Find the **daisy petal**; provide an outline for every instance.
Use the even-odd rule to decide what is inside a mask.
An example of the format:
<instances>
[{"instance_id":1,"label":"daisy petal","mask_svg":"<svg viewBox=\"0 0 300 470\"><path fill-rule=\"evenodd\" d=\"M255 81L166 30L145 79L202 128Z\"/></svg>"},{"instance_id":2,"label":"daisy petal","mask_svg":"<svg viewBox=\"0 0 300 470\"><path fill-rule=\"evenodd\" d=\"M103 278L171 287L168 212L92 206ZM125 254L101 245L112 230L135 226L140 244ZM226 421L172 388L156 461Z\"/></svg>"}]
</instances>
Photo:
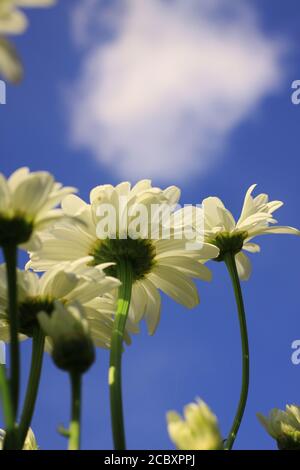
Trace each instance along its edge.
<instances>
[{"instance_id":1,"label":"daisy petal","mask_svg":"<svg viewBox=\"0 0 300 470\"><path fill-rule=\"evenodd\" d=\"M251 274L252 269L250 260L249 259L243 252L239 252L235 257L236 264L238 273L240 279L245 281L249 279Z\"/></svg>"}]
</instances>

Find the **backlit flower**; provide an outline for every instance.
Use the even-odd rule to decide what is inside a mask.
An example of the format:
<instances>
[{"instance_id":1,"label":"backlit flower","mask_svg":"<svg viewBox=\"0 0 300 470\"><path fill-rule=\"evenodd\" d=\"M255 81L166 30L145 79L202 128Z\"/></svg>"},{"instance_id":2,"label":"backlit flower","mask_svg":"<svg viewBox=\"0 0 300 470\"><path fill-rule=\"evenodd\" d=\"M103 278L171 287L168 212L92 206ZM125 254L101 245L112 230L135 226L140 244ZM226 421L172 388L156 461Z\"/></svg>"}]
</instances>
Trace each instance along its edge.
<instances>
[{"instance_id":1,"label":"backlit flower","mask_svg":"<svg viewBox=\"0 0 300 470\"><path fill-rule=\"evenodd\" d=\"M263 194L253 197L252 193L257 185L252 185L248 190L246 194L240 218L236 222L231 212L227 209L219 198L215 197L210 197L203 200L205 240L218 246L220 250L220 254L217 260L222 260L225 253L229 251L235 254L236 263L239 275L242 280L246 280L250 277L251 271L251 264L249 258L244 252L256 253L260 251L260 246L252 241L257 235L272 234L287 234L300 235L299 230L286 226L274 226L277 222L273 217L273 213L284 204L280 201L269 201L268 194Z\"/></svg>"},{"instance_id":2,"label":"backlit flower","mask_svg":"<svg viewBox=\"0 0 300 470\"><path fill-rule=\"evenodd\" d=\"M55 182L53 176L49 173L44 171L38 172L30 172L28 168L21 168L16 171L7 179L0 173L0 246L8 242L13 242L25 248L37 248L39 244L39 232L63 217L65 216L62 211L56 208L61 201L66 195L75 191L75 188L69 187L64 187L59 183Z\"/></svg>"},{"instance_id":3,"label":"backlit flower","mask_svg":"<svg viewBox=\"0 0 300 470\"><path fill-rule=\"evenodd\" d=\"M75 301L79 302L84 308L86 317L89 322L92 336L96 346L109 348L115 307L114 297L108 295L120 285L119 280L105 275L101 265L94 269L83 267L78 262L61 264L39 277L36 273L18 270L18 304L20 331L23 335L31 336L37 323L37 316L40 311L46 312L51 316L54 309L54 302L60 300L66 306ZM7 289L5 265L0 265L0 338L6 342L9 337L9 329L7 313Z\"/></svg>"},{"instance_id":4,"label":"backlit flower","mask_svg":"<svg viewBox=\"0 0 300 470\"><path fill-rule=\"evenodd\" d=\"M167 413L168 432L171 439L179 450L222 450L222 440L219 429L217 418L203 401L199 400L195 403L192 403L184 407L184 419L176 411L171 411Z\"/></svg>"},{"instance_id":5,"label":"backlit flower","mask_svg":"<svg viewBox=\"0 0 300 470\"><path fill-rule=\"evenodd\" d=\"M260 422L272 438L273 437L277 442L278 448L282 450L300 450L300 407L295 405L286 405L286 409L285 411L278 409L272 409L267 418L259 413L257 415Z\"/></svg>"},{"instance_id":6,"label":"backlit flower","mask_svg":"<svg viewBox=\"0 0 300 470\"><path fill-rule=\"evenodd\" d=\"M159 211L162 207L166 210L175 206L180 195L179 189L173 186L163 190L152 186L150 181L144 180L132 187L127 181L115 187L110 185L98 186L91 191L89 205L78 197L72 195L65 198L62 203L64 214L78 219L82 223L57 223L53 229L43 233L41 249L30 253L29 267L43 271L60 262L67 260L75 260L89 256L93 258L89 264L93 266L104 263L111 262L116 263L106 271L116 277L116 267L122 258L131 266L133 281L131 303L129 313L129 320L136 324L144 317L147 323L150 334L154 333L160 319L160 289L175 300L189 308L194 307L198 302L198 291L191 278L211 280L210 270L200 262L215 257L220 253L214 245L204 243L201 250L186 249L187 241L184 235L176 239L175 230L171 225L169 236L161 236L160 232L164 228L160 222ZM107 223L100 227L101 215L108 210ZM136 216L140 209L141 217Z\"/></svg>"}]
</instances>

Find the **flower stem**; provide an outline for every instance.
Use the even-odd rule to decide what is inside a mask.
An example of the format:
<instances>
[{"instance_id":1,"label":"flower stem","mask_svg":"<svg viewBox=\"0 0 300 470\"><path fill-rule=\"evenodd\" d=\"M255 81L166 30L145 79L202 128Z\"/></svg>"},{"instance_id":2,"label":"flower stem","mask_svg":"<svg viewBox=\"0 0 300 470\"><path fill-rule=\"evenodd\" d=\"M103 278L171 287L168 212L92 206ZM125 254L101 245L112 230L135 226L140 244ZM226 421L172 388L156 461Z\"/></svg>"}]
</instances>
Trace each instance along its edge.
<instances>
[{"instance_id":1,"label":"flower stem","mask_svg":"<svg viewBox=\"0 0 300 470\"><path fill-rule=\"evenodd\" d=\"M3 405L3 410L5 425L5 437L3 445L3 450L16 450L16 431L14 419L14 415L13 406L11 398L10 384L6 376L6 369L4 364L0 364L0 392L1 398Z\"/></svg>"},{"instance_id":2,"label":"flower stem","mask_svg":"<svg viewBox=\"0 0 300 470\"><path fill-rule=\"evenodd\" d=\"M130 304L132 287L132 273L130 265L124 261L120 261L118 265L118 277L122 284L119 288L117 310L113 328L111 344L109 378L110 394L111 414L113 437L115 450L126 450L126 444L123 414L121 372L123 345L123 341L126 323Z\"/></svg>"},{"instance_id":3,"label":"flower stem","mask_svg":"<svg viewBox=\"0 0 300 470\"><path fill-rule=\"evenodd\" d=\"M241 339L242 349L242 385L239 402L233 424L230 431L229 436L226 442L225 447L226 450L231 450L232 448L241 423L243 416L247 400L249 384L249 350L247 328L245 312L241 287L236 265L234 254L229 252L223 257L230 275L234 291L237 307L239 319Z\"/></svg>"},{"instance_id":4,"label":"flower stem","mask_svg":"<svg viewBox=\"0 0 300 470\"><path fill-rule=\"evenodd\" d=\"M32 342L32 348L31 365L29 379L22 413L19 428L19 446L22 450L32 419L33 415L38 391L42 367L44 351L45 338L44 334L38 325L34 330Z\"/></svg>"},{"instance_id":5,"label":"flower stem","mask_svg":"<svg viewBox=\"0 0 300 470\"><path fill-rule=\"evenodd\" d=\"M3 245L3 251L6 264L7 277L8 293L9 327L10 325L10 344L11 366L10 384L13 407L13 412L14 422L16 419L18 410L19 394L19 386L20 362L19 351L18 328L17 278L16 270L17 264L17 248L15 244L10 243Z\"/></svg>"},{"instance_id":6,"label":"flower stem","mask_svg":"<svg viewBox=\"0 0 300 470\"><path fill-rule=\"evenodd\" d=\"M4 418L6 428L6 432L13 432L14 428L14 424L13 409L12 405L10 392L9 383L6 376L6 369L4 364L0 364L0 389L1 399L3 404L3 408Z\"/></svg>"},{"instance_id":7,"label":"flower stem","mask_svg":"<svg viewBox=\"0 0 300 470\"><path fill-rule=\"evenodd\" d=\"M69 431L69 443L68 450L80 450L80 430L81 408L81 374L76 372L70 373L72 395L71 416L71 421Z\"/></svg>"}]
</instances>

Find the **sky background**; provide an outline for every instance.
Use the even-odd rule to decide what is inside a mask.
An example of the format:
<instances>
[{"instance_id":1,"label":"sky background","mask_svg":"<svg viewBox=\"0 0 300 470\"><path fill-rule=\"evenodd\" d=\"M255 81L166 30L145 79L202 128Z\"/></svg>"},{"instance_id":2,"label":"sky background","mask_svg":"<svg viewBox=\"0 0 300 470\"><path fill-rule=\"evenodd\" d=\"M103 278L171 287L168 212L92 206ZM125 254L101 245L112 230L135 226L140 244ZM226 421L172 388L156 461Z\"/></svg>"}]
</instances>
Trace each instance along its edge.
<instances>
[{"instance_id":1,"label":"sky background","mask_svg":"<svg viewBox=\"0 0 300 470\"><path fill-rule=\"evenodd\" d=\"M277 217L281 225L300 226L299 199L299 137L300 107L291 103L291 83L300 77L300 5L298 0L257 0L232 2L220 0L209 1L135 0L121 1L65 0L50 9L27 10L30 26L25 35L13 39L24 61L25 79L19 86L7 86L7 105L0 106L1 170L6 176L20 166L51 171L64 184L78 187L80 196L87 200L90 189L96 185L152 177L154 185L178 184L182 190L181 203L194 204L211 195L218 195L238 217L246 189L253 183L258 183L258 190L286 203ZM198 282L201 304L191 312L163 296L161 321L155 336L149 337L144 327L123 356L123 385L128 449L171 449L172 445L166 432L165 413L172 408L179 411L198 396L204 399L218 416L223 436L229 431L240 393L241 373L240 341L237 316L229 279L224 265L212 262L213 282ZM248 404L236 443L235 449L275 449L275 444L257 421L256 412L266 413L273 407L283 407L288 403L300 404L300 367L291 363L291 342L300 338L299 303L299 240L292 237L272 235L261 239L262 252L252 256L253 272L251 280L243 284L249 331L251 376ZM41 449L65 449L67 442L55 431L58 424L67 426L69 418L69 378L55 367L46 356L33 427ZM107 383L108 352L99 350L96 363L84 379L83 428L83 449L112 449ZM29 341L22 345L22 383L26 382L30 345ZM20 256L20 267L26 258L24 254Z\"/></svg>"}]
</instances>

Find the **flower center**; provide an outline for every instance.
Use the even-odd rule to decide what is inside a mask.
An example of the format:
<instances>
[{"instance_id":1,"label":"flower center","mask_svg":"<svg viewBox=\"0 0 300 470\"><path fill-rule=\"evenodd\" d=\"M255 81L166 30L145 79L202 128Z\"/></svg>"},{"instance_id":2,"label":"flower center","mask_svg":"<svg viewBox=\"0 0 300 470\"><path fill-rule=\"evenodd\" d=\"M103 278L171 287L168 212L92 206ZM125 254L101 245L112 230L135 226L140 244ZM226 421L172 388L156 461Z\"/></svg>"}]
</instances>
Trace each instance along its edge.
<instances>
[{"instance_id":1,"label":"flower center","mask_svg":"<svg viewBox=\"0 0 300 470\"><path fill-rule=\"evenodd\" d=\"M0 245L2 246L9 243L13 243L17 245L27 242L30 238L33 230L33 223L21 215L17 215L17 214L12 217L8 217L8 216L0 212Z\"/></svg>"},{"instance_id":2,"label":"flower center","mask_svg":"<svg viewBox=\"0 0 300 470\"><path fill-rule=\"evenodd\" d=\"M225 254L230 252L231 254L235 255L241 251L244 243L244 240L248 237L248 233L245 231L237 231L232 233L228 232L221 232L217 234L214 238L209 240L209 244L210 243L218 247L220 251L220 253L218 257L213 260L215 261L223 261Z\"/></svg>"},{"instance_id":3,"label":"flower center","mask_svg":"<svg viewBox=\"0 0 300 470\"><path fill-rule=\"evenodd\" d=\"M36 326L38 326L38 321L37 316L41 311L45 312L50 316L54 308L54 304L52 299L48 298L38 297L28 297L27 299L19 304L19 329L20 333L24 334L29 337L33 336L33 333Z\"/></svg>"},{"instance_id":4,"label":"flower center","mask_svg":"<svg viewBox=\"0 0 300 470\"><path fill-rule=\"evenodd\" d=\"M122 260L128 263L131 267L134 281L142 279L150 272L155 264L155 249L151 241L147 239L134 239L130 238L122 239L110 239L108 238L104 240L97 240L89 255L93 256L92 265L97 265L103 263L112 262L116 264L116 265L109 267L105 270L108 275L115 277L117 277L117 266L120 262Z\"/></svg>"}]
</instances>

